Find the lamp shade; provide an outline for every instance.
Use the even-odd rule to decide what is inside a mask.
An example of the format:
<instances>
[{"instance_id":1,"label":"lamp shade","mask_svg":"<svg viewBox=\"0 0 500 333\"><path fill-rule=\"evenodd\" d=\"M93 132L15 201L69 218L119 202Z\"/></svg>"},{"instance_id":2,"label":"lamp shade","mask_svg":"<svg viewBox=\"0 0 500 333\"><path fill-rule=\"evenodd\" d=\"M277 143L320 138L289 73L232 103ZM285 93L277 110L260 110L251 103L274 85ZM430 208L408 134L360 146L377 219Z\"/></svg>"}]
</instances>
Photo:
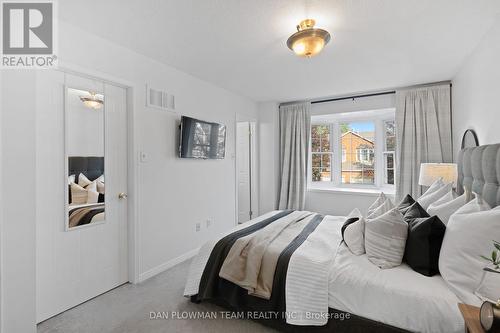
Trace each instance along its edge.
<instances>
[{"instance_id":1,"label":"lamp shade","mask_svg":"<svg viewBox=\"0 0 500 333\"><path fill-rule=\"evenodd\" d=\"M420 167L419 184L423 186L428 186L432 185L432 183L440 178L446 183L453 183L455 187L456 185L458 174L457 164L453 163L422 163Z\"/></svg>"}]
</instances>

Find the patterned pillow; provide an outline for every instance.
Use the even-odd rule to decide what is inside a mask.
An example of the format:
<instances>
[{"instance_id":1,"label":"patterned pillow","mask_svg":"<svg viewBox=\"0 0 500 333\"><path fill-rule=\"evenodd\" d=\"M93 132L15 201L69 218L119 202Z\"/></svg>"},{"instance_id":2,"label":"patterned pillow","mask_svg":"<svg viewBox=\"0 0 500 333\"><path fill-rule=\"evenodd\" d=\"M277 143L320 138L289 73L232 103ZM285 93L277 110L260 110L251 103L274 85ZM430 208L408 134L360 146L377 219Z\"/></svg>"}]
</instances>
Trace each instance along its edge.
<instances>
[{"instance_id":1,"label":"patterned pillow","mask_svg":"<svg viewBox=\"0 0 500 333\"><path fill-rule=\"evenodd\" d=\"M365 225L365 248L368 259L380 268L385 269L395 267L400 265L404 254L406 241L408 233L408 224L404 221L403 216L397 208L394 208L372 220L367 221Z\"/></svg>"}]
</instances>

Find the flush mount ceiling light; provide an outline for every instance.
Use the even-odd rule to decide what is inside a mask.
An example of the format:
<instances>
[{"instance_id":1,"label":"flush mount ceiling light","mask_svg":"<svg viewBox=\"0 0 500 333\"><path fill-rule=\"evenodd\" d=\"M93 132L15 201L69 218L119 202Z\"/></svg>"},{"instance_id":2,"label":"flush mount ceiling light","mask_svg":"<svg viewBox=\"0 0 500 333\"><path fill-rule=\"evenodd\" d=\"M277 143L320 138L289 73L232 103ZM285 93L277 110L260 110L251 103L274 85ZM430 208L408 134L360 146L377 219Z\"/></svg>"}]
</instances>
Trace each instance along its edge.
<instances>
[{"instance_id":1,"label":"flush mount ceiling light","mask_svg":"<svg viewBox=\"0 0 500 333\"><path fill-rule=\"evenodd\" d=\"M98 97L97 97L96 93L92 92L89 92L90 96L80 96L80 100L82 101L84 105L90 108L97 109L103 108L102 107L104 103L103 100Z\"/></svg>"},{"instance_id":2,"label":"flush mount ceiling light","mask_svg":"<svg viewBox=\"0 0 500 333\"><path fill-rule=\"evenodd\" d=\"M287 41L287 46L297 55L303 57L312 57L319 53L330 40L330 34L325 30L317 28L314 28L315 20L311 19L307 19L300 22L297 26L297 32L290 36Z\"/></svg>"}]
</instances>

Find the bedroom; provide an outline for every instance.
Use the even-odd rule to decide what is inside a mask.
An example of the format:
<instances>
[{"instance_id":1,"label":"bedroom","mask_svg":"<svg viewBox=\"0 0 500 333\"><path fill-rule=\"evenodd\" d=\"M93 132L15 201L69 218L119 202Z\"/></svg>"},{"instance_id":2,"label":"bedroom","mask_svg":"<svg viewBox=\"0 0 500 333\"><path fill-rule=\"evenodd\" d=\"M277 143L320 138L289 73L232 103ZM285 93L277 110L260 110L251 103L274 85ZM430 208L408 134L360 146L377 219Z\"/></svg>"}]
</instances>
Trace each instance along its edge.
<instances>
[{"instance_id":1,"label":"bedroom","mask_svg":"<svg viewBox=\"0 0 500 333\"><path fill-rule=\"evenodd\" d=\"M342 256L330 255L332 275L320 281L326 286L314 289L324 298L323 311L307 310L324 318L324 306L353 316L336 330L343 333L363 329L418 331L461 331L466 327L457 303L479 307L484 299L461 296L445 272L428 277L414 270L398 251L399 266L381 269L364 254L351 256L340 229L356 207L368 221L367 210L383 192L395 207L409 193L417 202L431 180L444 176L454 189L445 193L461 198L464 183L472 205L481 202L493 207L492 186L498 187L498 162L460 154L464 132L473 130L482 149L499 143L497 94L500 89L500 3L496 1L397 1L393 0L325 1L92 1L51 1L52 24L52 41L30 21L29 33L52 45L57 67L44 69L8 68L4 59L0 73L1 128L0 201L0 332L63 332L164 331L168 332L297 330L304 325L274 326L277 321L257 322L204 300L198 304L185 297L186 282L193 281L190 267L210 244L228 233L284 209L315 212L337 222L318 224L338 227L320 234L337 240ZM224 155L211 159L179 158L182 116L196 120L200 128L206 123L225 126ZM299 57L286 43L306 18L317 22L305 21L302 33L321 28L323 49L312 57ZM466 244L477 244L469 258L482 267L453 276L481 275L490 263L479 256L491 257L500 227L496 226ZM346 256L364 279L377 276L388 285L380 295L380 284L363 294L364 288L346 293L342 283L376 283L376 279L327 282L346 265ZM409 278L439 285L433 312L430 285L422 286L423 294L405 297L400 294ZM3 32L10 25L24 8L13 1L2 2ZM24 60L17 52L6 52L19 35L2 34L3 58ZM82 213L71 220L73 206L72 185L78 202L77 189L87 194ZM434 174L421 163L450 163L451 176ZM407 110L428 116L432 109L439 117L410 119ZM290 258L296 263L305 247L300 245ZM310 249L324 256L332 249ZM433 259L452 259L456 256L447 254ZM470 264L452 263L451 270ZM374 299L384 303L375 312ZM478 215L495 215L495 208ZM471 146L476 142L473 134L466 145ZM318 217L311 215L296 226ZM289 238L301 230L290 229ZM494 272L483 275L498 280ZM416 305L419 296L428 301ZM38 6L34 13L47 14ZM304 290L303 299L314 294ZM472 319L480 326L476 311ZM448 223L460 217L449 215Z\"/></svg>"}]
</instances>

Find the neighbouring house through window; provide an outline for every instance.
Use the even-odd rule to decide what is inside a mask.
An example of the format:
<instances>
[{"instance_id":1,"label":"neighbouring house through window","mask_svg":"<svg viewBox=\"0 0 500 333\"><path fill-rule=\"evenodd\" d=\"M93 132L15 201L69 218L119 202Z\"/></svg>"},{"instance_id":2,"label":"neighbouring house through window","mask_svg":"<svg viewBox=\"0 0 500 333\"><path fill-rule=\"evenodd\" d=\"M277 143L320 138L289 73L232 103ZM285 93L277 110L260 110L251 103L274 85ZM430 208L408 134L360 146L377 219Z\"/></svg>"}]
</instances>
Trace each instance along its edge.
<instances>
[{"instance_id":1,"label":"neighbouring house through window","mask_svg":"<svg viewBox=\"0 0 500 333\"><path fill-rule=\"evenodd\" d=\"M316 116L311 117L311 158L309 184L310 188L362 187L373 188L381 188L393 190L395 177L395 159L396 135L395 130L394 109L375 110Z\"/></svg>"}]
</instances>

